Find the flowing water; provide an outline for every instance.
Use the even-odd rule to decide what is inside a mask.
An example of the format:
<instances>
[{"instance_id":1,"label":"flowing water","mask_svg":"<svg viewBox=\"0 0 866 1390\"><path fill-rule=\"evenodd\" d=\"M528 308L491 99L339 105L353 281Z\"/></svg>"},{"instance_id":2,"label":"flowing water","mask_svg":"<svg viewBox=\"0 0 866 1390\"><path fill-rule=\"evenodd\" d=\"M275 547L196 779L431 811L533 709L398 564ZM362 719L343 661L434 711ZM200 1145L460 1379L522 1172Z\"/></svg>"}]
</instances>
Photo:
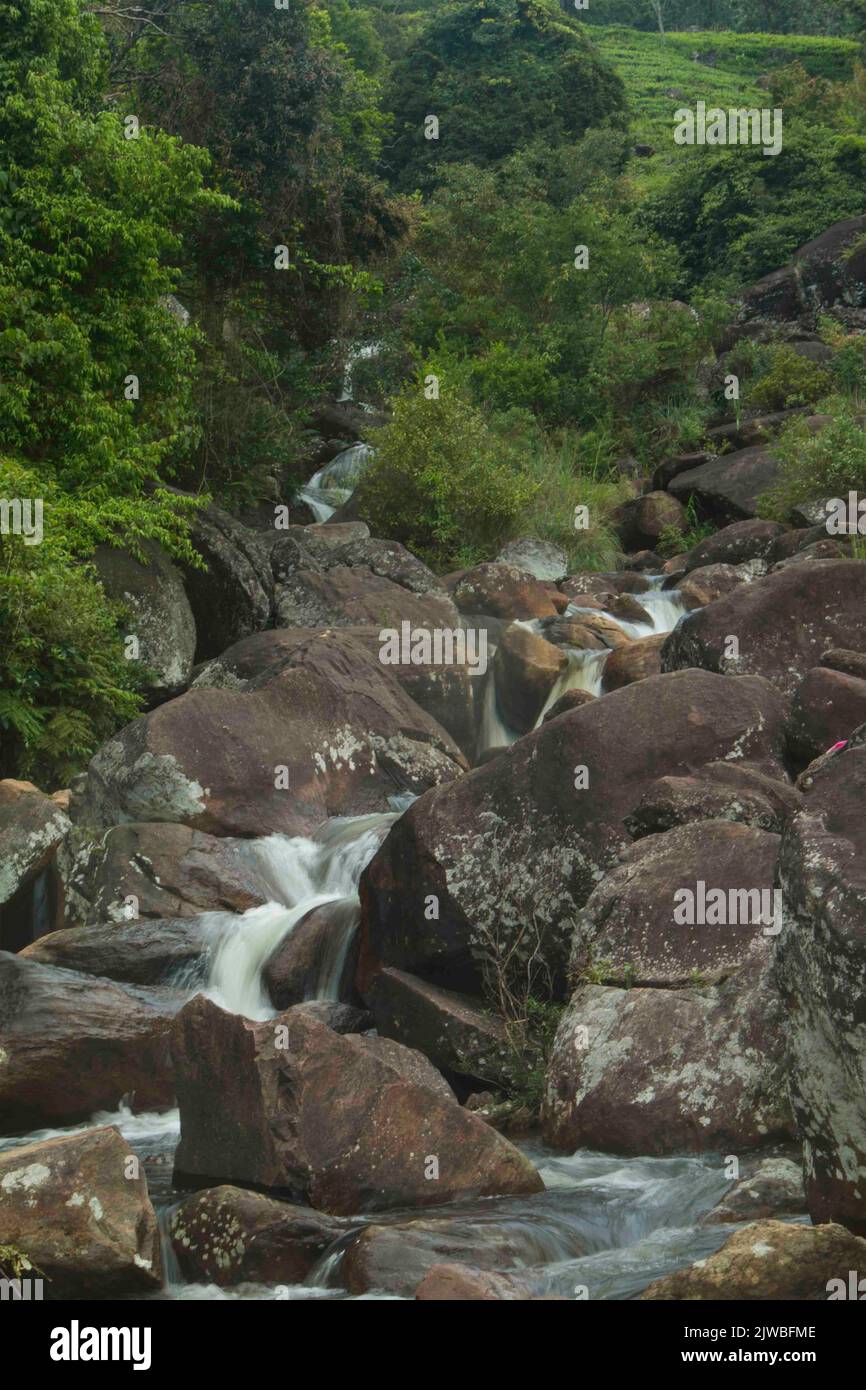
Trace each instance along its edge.
<instances>
[{"instance_id":1,"label":"flowing water","mask_svg":"<svg viewBox=\"0 0 866 1390\"><path fill-rule=\"evenodd\" d=\"M317 522L327 521L351 496L373 453L372 449L365 443L357 442L339 454L314 474L300 491L299 495L309 506Z\"/></svg>"}]
</instances>

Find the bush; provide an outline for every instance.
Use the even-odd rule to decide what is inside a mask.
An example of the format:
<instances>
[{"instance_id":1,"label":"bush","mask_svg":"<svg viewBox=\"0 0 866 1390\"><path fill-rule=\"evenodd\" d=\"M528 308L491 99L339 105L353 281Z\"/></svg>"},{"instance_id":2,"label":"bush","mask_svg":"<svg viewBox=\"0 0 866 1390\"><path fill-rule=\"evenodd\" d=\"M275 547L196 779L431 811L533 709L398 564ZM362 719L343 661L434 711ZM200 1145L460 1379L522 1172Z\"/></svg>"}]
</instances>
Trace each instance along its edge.
<instances>
[{"instance_id":1,"label":"bush","mask_svg":"<svg viewBox=\"0 0 866 1390\"><path fill-rule=\"evenodd\" d=\"M511 457L504 456L481 413L454 392L446 392L437 400L427 400L420 382L409 387L395 402L392 422L376 434L376 454L356 491L359 508L375 534L395 538L436 568L447 570L489 558L496 546L511 532L527 508L534 489L531 482L519 474Z\"/></svg>"},{"instance_id":2,"label":"bush","mask_svg":"<svg viewBox=\"0 0 866 1390\"><path fill-rule=\"evenodd\" d=\"M749 394L749 404L775 411L814 404L833 389L833 378L829 372L811 360L796 353L792 347L780 346L771 351L769 371L756 382Z\"/></svg>"},{"instance_id":3,"label":"bush","mask_svg":"<svg viewBox=\"0 0 866 1390\"><path fill-rule=\"evenodd\" d=\"M847 498L849 490L866 494L866 430L862 415L856 416L847 400L835 397L827 405L828 413L835 415L832 423L813 435L804 419L794 420L782 433L773 450L782 466L778 484L759 501L759 515L786 522L793 507L801 503L829 498Z\"/></svg>"}]
</instances>

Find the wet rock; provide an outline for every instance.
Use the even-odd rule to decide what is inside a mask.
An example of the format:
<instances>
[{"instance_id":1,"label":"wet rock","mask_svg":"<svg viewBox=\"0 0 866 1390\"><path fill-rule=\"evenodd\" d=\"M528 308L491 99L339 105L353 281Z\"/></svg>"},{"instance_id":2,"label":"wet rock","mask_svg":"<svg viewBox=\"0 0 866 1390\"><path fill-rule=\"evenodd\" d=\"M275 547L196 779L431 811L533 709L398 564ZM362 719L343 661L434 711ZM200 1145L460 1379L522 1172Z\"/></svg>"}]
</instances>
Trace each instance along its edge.
<instances>
[{"instance_id":1,"label":"wet rock","mask_svg":"<svg viewBox=\"0 0 866 1390\"><path fill-rule=\"evenodd\" d=\"M268 626L272 617L273 590L268 541L213 504L196 512L190 538L204 563L204 569L184 567L186 590L195 620L197 635L196 659L201 661L218 655L233 643Z\"/></svg>"},{"instance_id":2,"label":"wet rock","mask_svg":"<svg viewBox=\"0 0 866 1390\"><path fill-rule=\"evenodd\" d=\"M846 738L866 720L866 679L819 666L807 673L795 693L788 725L787 736L792 758L802 768L825 752L837 742Z\"/></svg>"},{"instance_id":3,"label":"wet rock","mask_svg":"<svg viewBox=\"0 0 866 1390\"><path fill-rule=\"evenodd\" d=\"M738 763L710 763L694 775L683 777L663 777L649 787L633 813L626 817L626 826L635 839L669 830L675 826L710 820L736 821L766 831L780 833L786 824L803 806L802 794L789 783Z\"/></svg>"},{"instance_id":4,"label":"wet rock","mask_svg":"<svg viewBox=\"0 0 866 1390\"><path fill-rule=\"evenodd\" d=\"M608 590L637 594L647 592L652 588L650 582L643 574L627 571L595 573L585 572L568 578L560 584L561 591L575 602L580 603L580 596Z\"/></svg>"},{"instance_id":5,"label":"wet rock","mask_svg":"<svg viewBox=\"0 0 866 1390\"><path fill-rule=\"evenodd\" d=\"M52 932L19 953L23 959L120 982L142 985L169 984L173 978L189 979L204 975L204 962L208 948L207 932L199 919L180 918L176 919L150 919L127 923L100 924Z\"/></svg>"},{"instance_id":6,"label":"wet rock","mask_svg":"<svg viewBox=\"0 0 866 1390\"><path fill-rule=\"evenodd\" d=\"M517 732L527 732L533 728L558 678L567 664L567 658L563 652L543 637L517 624L511 624L505 631L496 652L493 668L499 706L506 723Z\"/></svg>"},{"instance_id":7,"label":"wet rock","mask_svg":"<svg viewBox=\"0 0 866 1390\"><path fill-rule=\"evenodd\" d=\"M782 1155L775 1155L753 1159L746 1158L742 1165L746 1170L721 1201L701 1219L701 1224L712 1225L761 1220L785 1216L800 1217L805 1209L802 1168L798 1153L796 1159Z\"/></svg>"},{"instance_id":8,"label":"wet rock","mask_svg":"<svg viewBox=\"0 0 866 1390\"><path fill-rule=\"evenodd\" d=\"M510 564L480 564L456 576L451 585L452 598L463 615L486 614L512 620L522 620L540 618L555 614L558 610L545 583L528 572Z\"/></svg>"},{"instance_id":9,"label":"wet rock","mask_svg":"<svg viewBox=\"0 0 866 1390\"><path fill-rule=\"evenodd\" d=\"M86 853L84 865L72 880L77 894L87 903L86 920L91 924L128 921L140 916L158 918L191 917L206 911L242 912L265 901L263 886L256 878L236 844L184 826L158 823L132 823L113 827Z\"/></svg>"},{"instance_id":10,"label":"wet rock","mask_svg":"<svg viewBox=\"0 0 866 1390\"><path fill-rule=\"evenodd\" d=\"M338 1034L355 1034L371 1030L374 1026L373 1016L364 1009L353 1005L330 1000L317 999L308 1001L292 1006L294 1011L298 1011L317 1022L323 1024Z\"/></svg>"},{"instance_id":11,"label":"wet rock","mask_svg":"<svg viewBox=\"0 0 866 1390\"><path fill-rule=\"evenodd\" d=\"M263 983L274 1007L281 1010L315 997L324 982L332 977L337 997L344 998L351 994L357 959L357 943L353 941L359 915L357 902L344 900L325 904L315 908L287 935L267 962L263 971Z\"/></svg>"},{"instance_id":12,"label":"wet rock","mask_svg":"<svg viewBox=\"0 0 866 1390\"><path fill-rule=\"evenodd\" d=\"M687 609L692 610L709 604L735 590L745 582L745 576L733 566L724 564L715 564L691 571L678 585L681 600Z\"/></svg>"},{"instance_id":13,"label":"wet rock","mask_svg":"<svg viewBox=\"0 0 866 1390\"><path fill-rule=\"evenodd\" d=\"M596 698L588 690L572 689L563 693L550 708L544 716L543 723L546 723L562 714L570 711L590 702Z\"/></svg>"},{"instance_id":14,"label":"wet rock","mask_svg":"<svg viewBox=\"0 0 866 1390\"><path fill-rule=\"evenodd\" d=\"M631 1154L718 1150L737 1153L791 1136L793 1127L786 1091L783 1007L770 982L771 946L765 941L755 944L752 959L720 987L686 989L612 988L589 984L580 985L561 1019L549 1063L542 1117L544 1137L553 1146L568 1151L581 1147Z\"/></svg>"},{"instance_id":15,"label":"wet rock","mask_svg":"<svg viewBox=\"0 0 866 1390\"><path fill-rule=\"evenodd\" d=\"M116 1128L108 1127L31 1144L0 1153L0 1230L3 1244L11 1245L28 1257L35 1270L25 1277L42 1278L44 1299L110 1299L141 1296L158 1290L163 1279L158 1223L148 1195L147 1184L130 1149Z\"/></svg>"},{"instance_id":16,"label":"wet rock","mask_svg":"<svg viewBox=\"0 0 866 1390\"><path fill-rule=\"evenodd\" d=\"M810 769L806 809L794 820L783 837L781 867L787 925L780 938L778 980L789 1011L789 1043L791 1058L791 1094L803 1149L807 1209L814 1222L838 1221L859 1234L866 1234L866 1040L866 925L862 908L866 889L866 822L862 813L866 788L866 747L861 730L849 748Z\"/></svg>"},{"instance_id":17,"label":"wet rock","mask_svg":"<svg viewBox=\"0 0 866 1390\"><path fill-rule=\"evenodd\" d=\"M621 864L609 872L590 897L577 919L571 957L572 977L580 979L589 969L603 969L605 983L644 986L685 986L697 976L705 983L719 982L750 959L756 947L763 951L769 932L777 928L771 919L780 837L736 822L707 820L643 838L627 852ZM685 924L677 913L681 889L697 895L700 880L708 890L722 890L728 903L734 901L737 922ZM763 907L768 909L766 921L761 920Z\"/></svg>"},{"instance_id":18,"label":"wet rock","mask_svg":"<svg viewBox=\"0 0 866 1390\"><path fill-rule=\"evenodd\" d=\"M616 509L613 518L613 523L621 544L628 551L653 550L663 534L673 529L683 534L688 531L688 519L681 503L666 491L656 491L629 500Z\"/></svg>"},{"instance_id":19,"label":"wet rock","mask_svg":"<svg viewBox=\"0 0 866 1390\"><path fill-rule=\"evenodd\" d=\"M623 593L615 596L610 603L609 611L615 618L634 623L652 624L652 619L646 608L631 594Z\"/></svg>"},{"instance_id":20,"label":"wet rock","mask_svg":"<svg viewBox=\"0 0 866 1390\"><path fill-rule=\"evenodd\" d=\"M603 687L605 691L611 691L661 673L661 650L666 638L666 633L634 640L612 652L604 666L603 679Z\"/></svg>"},{"instance_id":21,"label":"wet rock","mask_svg":"<svg viewBox=\"0 0 866 1390\"><path fill-rule=\"evenodd\" d=\"M295 1009L264 1023L251 1023L197 995L178 1016L172 1044L181 1114L181 1135L175 1170L186 1179L221 1179L280 1190L321 1210L341 1215L404 1206L428 1206L470 1196L539 1191L542 1183L532 1164L498 1134L458 1105L436 1072L422 1056L387 1039L339 1035ZM221 1095L219 1111L214 1111L213 1094Z\"/></svg>"},{"instance_id":22,"label":"wet rock","mask_svg":"<svg viewBox=\"0 0 866 1390\"><path fill-rule=\"evenodd\" d=\"M246 1283L301 1285L332 1243L346 1230L347 1223L307 1208L279 1201L262 1194L223 1184L186 1198L172 1211L169 1228L172 1245L182 1275L190 1282L211 1283L223 1287Z\"/></svg>"},{"instance_id":23,"label":"wet rock","mask_svg":"<svg viewBox=\"0 0 866 1390\"><path fill-rule=\"evenodd\" d=\"M866 1267L866 1243L837 1225L805 1226L776 1221L759 1221L733 1234L719 1251L688 1268L654 1282L641 1295L642 1300L735 1301L826 1301L832 1296L840 1297L840 1286L847 1289L849 1271Z\"/></svg>"},{"instance_id":24,"label":"wet rock","mask_svg":"<svg viewBox=\"0 0 866 1390\"><path fill-rule=\"evenodd\" d=\"M802 675L815 665L829 645L866 646L866 565L853 561L820 561L774 572L684 617L670 635L661 654L665 671L694 667L740 675L764 675L788 698L792 697ZM731 656L731 636L737 638L738 656Z\"/></svg>"},{"instance_id":25,"label":"wet rock","mask_svg":"<svg viewBox=\"0 0 866 1390\"><path fill-rule=\"evenodd\" d=\"M29 784L0 780L0 949L17 950L62 922L63 890L57 867L57 850L71 830L70 821L62 809L51 799Z\"/></svg>"},{"instance_id":26,"label":"wet rock","mask_svg":"<svg viewBox=\"0 0 866 1390\"><path fill-rule=\"evenodd\" d=\"M568 559L564 549L551 542L533 538L522 538L508 543L496 557L496 563L509 565L526 572L539 580L556 582L566 577L568 570Z\"/></svg>"},{"instance_id":27,"label":"wet rock","mask_svg":"<svg viewBox=\"0 0 866 1390\"><path fill-rule=\"evenodd\" d=\"M71 1124L90 1118L97 1111L113 1111L128 1096L135 1111L167 1109L174 1100L167 1046L171 1015L144 994L108 981L0 952L0 1133L25 1133L39 1126Z\"/></svg>"},{"instance_id":28,"label":"wet rock","mask_svg":"<svg viewBox=\"0 0 866 1390\"><path fill-rule=\"evenodd\" d=\"M92 558L104 589L110 598L124 604L129 613L123 632L137 636L140 646L140 660L147 669L150 677L147 689L152 696L161 697L176 694L186 686L191 676L196 650L196 625L180 571L157 542L143 541L141 547L146 563L142 563L127 550L100 545Z\"/></svg>"},{"instance_id":29,"label":"wet rock","mask_svg":"<svg viewBox=\"0 0 866 1390\"><path fill-rule=\"evenodd\" d=\"M367 998L379 1033L419 1050L443 1071L482 1082L506 1085L513 1079L516 1058L503 1021L484 1008L480 1000L431 985L415 976L385 967L375 975L367 990Z\"/></svg>"},{"instance_id":30,"label":"wet rock","mask_svg":"<svg viewBox=\"0 0 866 1390\"><path fill-rule=\"evenodd\" d=\"M598 612L588 611L574 615L581 628L587 631L607 648L616 649L624 646L632 640L617 622L605 614Z\"/></svg>"},{"instance_id":31,"label":"wet rock","mask_svg":"<svg viewBox=\"0 0 866 1390\"><path fill-rule=\"evenodd\" d=\"M707 566L724 565L735 566L754 559L766 559L772 543L785 533L785 527L775 522L757 519L752 519L733 523L701 541L688 552L685 567L687 571L701 569Z\"/></svg>"},{"instance_id":32,"label":"wet rock","mask_svg":"<svg viewBox=\"0 0 866 1390\"><path fill-rule=\"evenodd\" d=\"M329 816L389 810L388 796L405 791L418 791L459 774L467 763L450 737L409 699L397 681L358 641L339 630L319 636L314 633L294 645L277 673L267 673L244 689L195 689L127 726L97 752L90 764L82 793L72 808L76 821L94 829L130 821L167 821L218 835L257 836L273 833L306 834Z\"/></svg>"},{"instance_id":33,"label":"wet rock","mask_svg":"<svg viewBox=\"0 0 866 1390\"><path fill-rule=\"evenodd\" d=\"M361 979L383 963L467 993L480 993L480 964L520 943L520 951L541 961L553 979L563 980L575 912L630 841L623 822L660 775L686 775L709 762L748 760L778 776L784 705L767 682L746 678L734 682L696 670L642 680L541 725L499 758L446 788L436 789L417 801L394 825L361 879L362 917Z\"/></svg>"},{"instance_id":34,"label":"wet rock","mask_svg":"<svg viewBox=\"0 0 866 1390\"><path fill-rule=\"evenodd\" d=\"M762 446L752 446L714 458L694 469L679 474L668 484L670 493L679 500L694 499L705 514L724 523L755 517L759 498L774 486L778 479L779 461Z\"/></svg>"},{"instance_id":35,"label":"wet rock","mask_svg":"<svg viewBox=\"0 0 866 1390\"><path fill-rule=\"evenodd\" d=\"M545 623L542 630L544 638L548 643L583 650L608 650L607 644L595 633L591 631L577 619L558 618Z\"/></svg>"}]
</instances>

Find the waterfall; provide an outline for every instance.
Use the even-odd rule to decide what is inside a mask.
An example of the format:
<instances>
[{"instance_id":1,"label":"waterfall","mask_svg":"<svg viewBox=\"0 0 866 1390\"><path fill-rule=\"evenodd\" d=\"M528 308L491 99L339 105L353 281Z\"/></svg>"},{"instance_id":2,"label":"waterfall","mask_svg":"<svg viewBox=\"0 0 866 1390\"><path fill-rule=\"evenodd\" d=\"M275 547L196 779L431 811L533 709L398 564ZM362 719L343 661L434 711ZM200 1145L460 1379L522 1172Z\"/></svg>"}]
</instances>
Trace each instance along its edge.
<instances>
[{"instance_id":1,"label":"waterfall","mask_svg":"<svg viewBox=\"0 0 866 1390\"><path fill-rule=\"evenodd\" d=\"M649 622L622 619L607 611L581 605L579 599L569 604L561 620L578 619L582 613L605 618L617 624L627 637L634 640L671 631L686 611L677 590L661 590L666 575L646 576L653 587L635 597L648 615ZM610 650L585 650L566 646L562 648L567 658L567 664L551 691L535 723L535 728L540 727L544 717L560 697L571 690L584 690L596 697L602 696L604 669ZM494 668L492 664L486 680L478 736L479 754L491 748L511 746L520 736L503 719L495 685ZM526 629L544 637L544 629L540 620L519 622Z\"/></svg>"},{"instance_id":2,"label":"waterfall","mask_svg":"<svg viewBox=\"0 0 866 1390\"><path fill-rule=\"evenodd\" d=\"M274 835L257 841L238 842L238 847L271 900L242 914L216 913L205 914L211 947L210 966L205 993L224 1009L261 1022L275 1015L262 979L265 965L290 933L318 907L334 902L346 906L337 916L337 928L325 957L313 998L338 1000L340 976L357 926L360 907L357 891L360 877L396 816L395 812L330 820L311 838Z\"/></svg>"},{"instance_id":3,"label":"waterfall","mask_svg":"<svg viewBox=\"0 0 866 1390\"><path fill-rule=\"evenodd\" d=\"M374 451L365 443L357 442L334 457L329 463L315 473L300 491L299 495L309 506L318 522L324 522L350 498Z\"/></svg>"}]
</instances>

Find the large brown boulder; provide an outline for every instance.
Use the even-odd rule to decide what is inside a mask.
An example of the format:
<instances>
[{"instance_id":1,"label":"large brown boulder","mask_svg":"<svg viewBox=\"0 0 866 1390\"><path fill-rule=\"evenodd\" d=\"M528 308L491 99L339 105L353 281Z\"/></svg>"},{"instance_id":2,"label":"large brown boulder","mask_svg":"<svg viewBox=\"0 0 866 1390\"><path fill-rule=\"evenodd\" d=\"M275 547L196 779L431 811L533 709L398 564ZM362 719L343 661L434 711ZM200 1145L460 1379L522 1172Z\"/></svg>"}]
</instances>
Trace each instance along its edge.
<instances>
[{"instance_id":1,"label":"large brown boulder","mask_svg":"<svg viewBox=\"0 0 866 1390\"><path fill-rule=\"evenodd\" d=\"M772 777L752 767L735 762L709 764L691 777L663 777L649 787L632 814L626 817L627 828L635 839L669 830L676 826L712 820L736 821L766 831L780 833L788 821L803 807L803 796L796 787L778 777Z\"/></svg>"},{"instance_id":2,"label":"large brown boulder","mask_svg":"<svg viewBox=\"0 0 866 1390\"><path fill-rule=\"evenodd\" d=\"M409 622L413 627L454 628L458 626L457 611L444 590L418 595L395 583L368 570L345 566L335 567L324 573L300 571L288 576L277 589L275 614L278 626L309 628L324 626L354 626L375 625L399 629L402 622Z\"/></svg>"},{"instance_id":3,"label":"large brown boulder","mask_svg":"<svg viewBox=\"0 0 866 1390\"><path fill-rule=\"evenodd\" d=\"M709 983L716 983L747 962L768 932L782 925L760 920L763 906L772 911L780 837L740 823L708 820L641 839L626 854L622 863L608 873L577 918L571 961L573 976L578 979L597 962L604 962L604 976L607 983L674 987L687 985L696 976ZM734 908L724 921L683 923L677 915L680 889L697 895L700 881L708 890L721 890Z\"/></svg>"},{"instance_id":4,"label":"large brown boulder","mask_svg":"<svg viewBox=\"0 0 866 1390\"><path fill-rule=\"evenodd\" d=\"M811 1227L770 1220L756 1222L733 1234L720 1250L688 1268L653 1282L640 1296L645 1301L820 1301L861 1296L855 1285L866 1262L866 1241L855 1237L838 1225ZM854 1293L850 1291L849 1274L856 1270Z\"/></svg>"},{"instance_id":5,"label":"large brown boulder","mask_svg":"<svg viewBox=\"0 0 866 1390\"><path fill-rule=\"evenodd\" d=\"M0 950L17 950L62 922L63 890L57 867L57 851L71 830L70 820L58 804L29 784L5 780L0 782Z\"/></svg>"},{"instance_id":6,"label":"large brown boulder","mask_svg":"<svg viewBox=\"0 0 866 1390\"><path fill-rule=\"evenodd\" d=\"M156 542L144 541L141 546L144 564L127 550L102 545L95 551L93 561L104 589L110 598L123 604L127 612L123 630L127 634L136 636L139 643L139 659L148 672L147 688L151 694L162 698L177 693L185 687L191 675L196 651L196 625L180 571Z\"/></svg>"},{"instance_id":7,"label":"large brown boulder","mask_svg":"<svg viewBox=\"0 0 866 1390\"><path fill-rule=\"evenodd\" d=\"M207 1283L222 1287L245 1283L301 1285L330 1246L347 1229L347 1223L315 1211L232 1186L219 1186L194 1194L172 1209L169 1225L172 1246L181 1272L188 1281Z\"/></svg>"},{"instance_id":8,"label":"large brown boulder","mask_svg":"<svg viewBox=\"0 0 866 1390\"><path fill-rule=\"evenodd\" d=\"M121 922L140 917L164 918L191 917L206 911L242 912L265 901L265 889L235 843L181 825L158 823L130 823L113 827L94 845L89 846L81 864L70 877L69 884L84 907L85 920L92 924L108 921Z\"/></svg>"},{"instance_id":9,"label":"large brown boulder","mask_svg":"<svg viewBox=\"0 0 866 1390\"><path fill-rule=\"evenodd\" d=\"M688 571L721 564L735 566L757 559L766 559L774 541L785 533L785 527L775 522L757 519L751 519L732 523L702 540L688 552L684 567Z\"/></svg>"},{"instance_id":10,"label":"large brown boulder","mask_svg":"<svg viewBox=\"0 0 866 1390\"><path fill-rule=\"evenodd\" d=\"M778 461L764 446L753 446L716 457L694 469L679 473L668 485L670 493L682 503L692 498L704 514L725 523L755 517L759 498L777 483L780 465Z\"/></svg>"},{"instance_id":11,"label":"large brown boulder","mask_svg":"<svg viewBox=\"0 0 866 1390\"><path fill-rule=\"evenodd\" d=\"M866 646L866 565L856 561L832 560L799 565L774 572L686 616L669 636L662 653L663 669L670 671L696 666L737 675L762 675L790 699L803 675L819 662L822 652L832 645L852 647ZM738 654L732 655L731 637L736 639Z\"/></svg>"},{"instance_id":12,"label":"large brown boulder","mask_svg":"<svg viewBox=\"0 0 866 1390\"><path fill-rule=\"evenodd\" d=\"M863 729L849 748L817 765L801 781L809 785L805 810L793 821L783 838L781 867L787 924L779 943L778 981L788 1006L792 1098L803 1150L808 1211L815 1222L837 1221L866 1236L866 1002L866 921L862 907L866 893L866 819L862 813L866 794L866 747Z\"/></svg>"},{"instance_id":13,"label":"large brown boulder","mask_svg":"<svg viewBox=\"0 0 866 1390\"><path fill-rule=\"evenodd\" d=\"M723 564L714 564L690 571L687 575L677 586L681 601L689 611L713 602L735 590L745 582L745 575L733 565Z\"/></svg>"},{"instance_id":14,"label":"large brown boulder","mask_svg":"<svg viewBox=\"0 0 866 1390\"><path fill-rule=\"evenodd\" d=\"M307 1000L315 999L325 978L333 976L337 998L345 999L351 995L357 960L357 944L354 940L359 914L358 902L349 898L319 905L306 915L283 940L263 968L263 983L275 1008L282 1010Z\"/></svg>"},{"instance_id":15,"label":"large brown boulder","mask_svg":"<svg viewBox=\"0 0 866 1390\"><path fill-rule=\"evenodd\" d=\"M86 826L101 827L128 821L170 821L218 835L259 836L277 832L291 835L309 832L329 816L386 811L390 794L417 792L458 775L467 763L449 736L410 700L394 677L352 637L339 630L309 637L295 646L283 667L242 689L195 689L130 724L104 745L91 760L84 789L72 808L74 817Z\"/></svg>"},{"instance_id":16,"label":"large brown boulder","mask_svg":"<svg viewBox=\"0 0 866 1390\"><path fill-rule=\"evenodd\" d=\"M677 499L664 491L656 491L629 500L619 506L613 515L613 523L621 544L626 551L653 549L664 533L674 531L685 534L689 525L685 509Z\"/></svg>"},{"instance_id":17,"label":"large brown boulder","mask_svg":"<svg viewBox=\"0 0 866 1390\"><path fill-rule=\"evenodd\" d=\"M580 1147L632 1154L719 1150L735 1153L789 1137L794 1129L787 1097L783 1006L770 981L771 943L757 942L747 963L718 987L620 989L589 984L579 986L561 1020L549 1062L542 1118L544 1138L553 1146L570 1152Z\"/></svg>"},{"instance_id":18,"label":"large brown boulder","mask_svg":"<svg viewBox=\"0 0 866 1390\"><path fill-rule=\"evenodd\" d=\"M272 618L273 598L273 579L270 566L270 546L273 538L258 534L215 505L210 505L196 512L190 538L203 563L203 568L185 567L185 584L197 631L196 659L200 661L217 655L233 643L268 626Z\"/></svg>"},{"instance_id":19,"label":"large brown boulder","mask_svg":"<svg viewBox=\"0 0 866 1390\"><path fill-rule=\"evenodd\" d=\"M175 1168L184 1179L223 1179L281 1191L320 1210L340 1214L441 1204L461 1197L536 1192L543 1184L532 1164L479 1118L461 1109L438 1073L421 1055L387 1039L339 1035L300 1011L291 1010L266 1023L253 1023L224 1011L198 995L178 1015L172 1044L181 1114L181 1138Z\"/></svg>"},{"instance_id":20,"label":"large brown boulder","mask_svg":"<svg viewBox=\"0 0 866 1390\"><path fill-rule=\"evenodd\" d=\"M510 624L506 629L496 650L493 667L499 707L507 724L517 732L527 732L533 728L559 676L567 664L567 658L563 651L541 636L518 624Z\"/></svg>"},{"instance_id":21,"label":"large brown boulder","mask_svg":"<svg viewBox=\"0 0 866 1390\"><path fill-rule=\"evenodd\" d=\"M136 1111L167 1109L174 1100L168 1053L171 1014L146 997L112 982L0 952L0 1133L22 1133L40 1126L70 1124L89 1119L96 1111L114 1111L125 1097Z\"/></svg>"},{"instance_id":22,"label":"large brown boulder","mask_svg":"<svg viewBox=\"0 0 866 1390\"><path fill-rule=\"evenodd\" d=\"M661 673L661 649L666 639L666 634L660 634L634 640L612 652L605 664L603 674L603 687L605 691L617 690L627 685Z\"/></svg>"},{"instance_id":23,"label":"large brown boulder","mask_svg":"<svg viewBox=\"0 0 866 1390\"><path fill-rule=\"evenodd\" d=\"M484 563L453 577L449 585L454 602L463 615L489 615L510 620L542 618L559 612L547 585L528 572L509 564Z\"/></svg>"},{"instance_id":24,"label":"large brown boulder","mask_svg":"<svg viewBox=\"0 0 866 1390\"><path fill-rule=\"evenodd\" d=\"M784 706L767 682L748 678L735 682L697 670L648 678L564 714L522 738L507 753L450 786L434 790L420 799L396 822L362 877L362 979L382 962L456 989L478 994L482 971L506 956L516 943L562 983L575 913L631 840L623 822L660 775L688 775L711 761L748 759L779 776Z\"/></svg>"},{"instance_id":25,"label":"large brown boulder","mask_svg":"<svg viewBox=\"0 0 866 1390\"><path fill-rule=\"evenodd\" d=\"M208 945L207 931L201 918L180 918L176 919L144 919L127 923L104 923L57 931L44 936L20 953L20 958L121 982L142 985L170 984L172 978L181 975L188 980L199 964L204 975L204 959Z\"/></svg>"},{"instance_id":26,"label":"large brown boulder","mask_svg":"<svg viewBox=\"0 0 866 1390\"><path fill-rule=\"evenodd\" d=\"M808 672L796 690L792 704L787 733L789 748L796 764L802 768L825 752L836 743L849 737L854 730L866 722L866 679L819 666Z\"/></svg>"},{"instance_id":27,"label":"large brown boulder","mask_svg":"<svg viewBox=\"0 0 866 1390\"><path fill-rule=\"evenodd\" d=\"M107 1127L22 1146L0 1153L0 1245L10 1245L27 1257L42 1280L44 1299L109 1299L139 1297L158 1290L162 1282L162 1265L158 1224L139 1163L116 1128Z\"/></svg>"}]
</instances>

